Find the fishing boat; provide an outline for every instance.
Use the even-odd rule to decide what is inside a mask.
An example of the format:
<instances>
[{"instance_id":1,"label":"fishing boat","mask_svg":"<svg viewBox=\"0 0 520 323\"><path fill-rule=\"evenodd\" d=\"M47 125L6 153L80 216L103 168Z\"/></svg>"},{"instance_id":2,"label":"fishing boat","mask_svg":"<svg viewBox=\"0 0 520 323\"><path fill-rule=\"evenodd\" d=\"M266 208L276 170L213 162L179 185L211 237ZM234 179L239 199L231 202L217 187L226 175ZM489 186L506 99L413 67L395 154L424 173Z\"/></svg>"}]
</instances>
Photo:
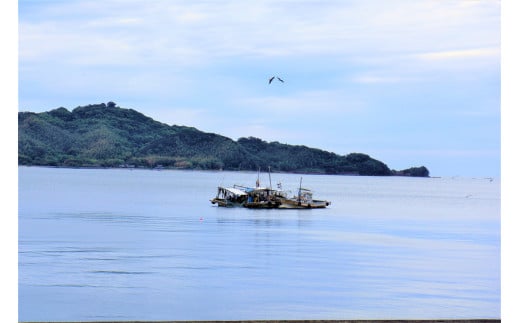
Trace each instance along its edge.
<instances>
[{"instance_id":1,"label":"fishing boat","mask_svg":"<svg viewBox=\"0 0 520 323\"><path fill-rule=\"evenodd\" d=\"M217 195L209 201L213 204L217 204L220 207L232 207L243 206L245 202L246 202L248 198L248 194L244 191L236 187L220 187L220 185L217 189Z\"/></svg>"},{"instance_id":2,"label":"fishing boat","mask_svg":"<svg viewBox=\"0 0 520 323\"><path fill-rule=\"evenodd\" d=\"M259 168L255 188L245 188L244 191L248 194L247 201L242 205L247 208L264 209L269 209L278 208L281 204L281 200L287 197L285 192L280 189L273 189L271 183L271 176L270 167L268 168L269 180L269 187L261 187L259 174L261 173ZM281 188L281 184L277 185Z\"/></svg>"},{"instance_id":3,"label":"fishing boat","mask_svg":"<svg viewBox=\"0 0 520 323\"><path fill-rule=\"evenodd\" d=\"M281 205L281 201L286 198L286 193L280 190L276 190L271 188L263 187L257 187L255 188L246 189L247 197L247 201L243 205L244 207L249 208L265 208L269 209L273 208L277 208Z\"/></svg>"},{"instance_id":4,"label":"fishing boat","mask_svg":"<svg viewBox=\"0 0 520 323\"><path fill-rule=\"evenodd\" d=\"M321 208L325 208L331 204L331 202L326 200L317 200L313 198L313 193L310 189L302 188L301 185L301 178L300 181L300 186L298 190L298 194L291 198L283 198L280 200L280 204L277 208L284 209L306 209Z\"/></svg>"},{"instance_id":5,"label":"fishing boat","mask_svg":"<svg viewBox=\"0 0 520 323\"><path fill-rule=\"evenodd\" d=\"M302 180L300 177L300 185L297 196L289 198L287 193L281 189L281 183L278 183L278 189L273 189L271 185L270 168L269 171L269 187L261 187L258 174L255 188L238 185L231 187L218 187L216 197L210 200L211 204L216 204L220 207L241 207L257 209L301 209L324 208L330 205L331 201L313 199L312 191L301 187Z\"/></svg>"}]
</instances>

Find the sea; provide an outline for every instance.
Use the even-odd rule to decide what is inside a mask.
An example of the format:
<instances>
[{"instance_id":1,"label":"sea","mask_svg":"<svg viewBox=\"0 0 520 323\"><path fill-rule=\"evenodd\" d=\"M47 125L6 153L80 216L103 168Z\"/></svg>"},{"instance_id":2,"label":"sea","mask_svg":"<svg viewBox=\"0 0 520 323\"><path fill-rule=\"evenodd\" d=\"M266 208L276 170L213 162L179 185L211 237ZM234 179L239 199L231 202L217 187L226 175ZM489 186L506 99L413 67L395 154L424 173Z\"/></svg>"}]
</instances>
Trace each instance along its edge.
<instances>
[{"instance_id":1,"label":"sea","mask_svg":"<svg viewBox=\"0 0 520 323\"><path fill-rule=\"evenodd\" d=\"M501 318L501 204L500 179L452 177L433 178L381 177L214 171L123 169L86 169L18 167L18 321L78 321L336 319L446 319ZM294 210L226 208L210 204L219 186L254 186L257 179L265 186L279 187L295 194L300 186L312 189L315 198L332 201L328 208Z\"/></svg>"}]
</instances>

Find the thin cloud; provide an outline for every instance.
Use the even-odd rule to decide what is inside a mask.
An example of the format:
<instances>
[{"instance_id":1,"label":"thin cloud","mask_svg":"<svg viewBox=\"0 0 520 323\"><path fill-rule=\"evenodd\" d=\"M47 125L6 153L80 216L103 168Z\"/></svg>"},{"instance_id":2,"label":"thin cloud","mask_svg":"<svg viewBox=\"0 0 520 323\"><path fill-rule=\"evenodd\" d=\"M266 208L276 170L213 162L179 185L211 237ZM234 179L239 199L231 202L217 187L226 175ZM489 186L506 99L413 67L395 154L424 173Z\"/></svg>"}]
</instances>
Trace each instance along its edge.
<instances>
[{"instance_id":1,"label":"thin cloud","mask_svg":"<svg viewBox=\"0 0 520 323\"><path fill-rule=\"evenodd\" d=\"M500 58L500 50L497 48L477 48L475 49L452 50L446 51L440 51L421 54L415 56L420 59L429 61L434 60L450 60L457 59L480 58Z\"/></svg>"},{"instance_id":2,"label":"thin cloud","mask_svg":"<svg viewBox=\"0 0 520 323\"><path fill-rule=\"evenodd\" d=\"M54 44L54 39L64 39L72 47L90 42L96 49L101 37L121 48L123 44L134 51L120 52L120 61L133 63L134 52L142 53L148 50L150 58L163 60L166 53L174 59L179 58L183 61L190 55L196 54L204 57L200 62L222 56L278 57L300 55L342 55L359 54L366 51L392 52L398 50L430 51L436 47L432 41L438 41L441 46L463 42L471 44L493 36L479 28L468 30L462 39L456 31L466 24L473 26L481 16L481 6L458 6L436 2L407 3L406 10L401 6L384 2L333 2L318 7L315 2L281 2L267 1L248 3L241 1L214 2L192 1L156 1L152 2L136 1L127 2L115 1L105 1L101 3L77 1L72 3L54 2L49 6L41 6L48 12L52 12L45 24L37 24L40 31L37 35L45 41L29 48L34 53L49 40L56 50L52 54L69 56L73 54ZM26 27L29 22L25 15L20 16L21 60L25 58L25 47L32 45L28 37L37 31ZM48 28L50 23L56 28ZM137 25L140 29L131 29Z\"/></svg>"},{"instance_id":3,"label":"thin cloud","mask_svg":"<svg viewBox=\"0 0 520 323\"><path fill-rule=\"evenodd\" d=\"M491 48L456 49L413 54L390 55L382 57L369 57L359 60L359 64L362 64L365 68L362 73L355 74L348 79L352 82L362 84L389 84L406 83L429 82L434 78L438 78L440 69L451 73L451 78L470 77L475 79L475 71L484 71L496 68L500 63L500 48ZM468 73L472 73L471 77Z\"/></svg>"}]
</instances>

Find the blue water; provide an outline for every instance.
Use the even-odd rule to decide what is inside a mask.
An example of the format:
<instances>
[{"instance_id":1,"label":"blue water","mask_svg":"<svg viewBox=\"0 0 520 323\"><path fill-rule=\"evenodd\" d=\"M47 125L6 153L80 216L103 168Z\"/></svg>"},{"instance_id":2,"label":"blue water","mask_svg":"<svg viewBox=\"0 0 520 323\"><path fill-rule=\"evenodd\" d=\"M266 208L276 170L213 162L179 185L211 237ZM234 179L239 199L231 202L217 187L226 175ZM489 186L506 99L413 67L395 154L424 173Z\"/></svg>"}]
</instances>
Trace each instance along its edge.
<instances>
[{"instance_id":1,"label":"blue water","mask_svg":"<svg viewBox=\"0 0 520 323\"><path fill-rule=\"evenodd\" d=\"M85 169L67 169L19 167L19 321L34 321L291 319L420 319L443 318L500 318L500 183L499 179L372 177L303 175L303 186L314 190L315 198L333 201L327 209L300 210L261 210L218 208L208 201L216 195L218 185L253 185L258 174L246 172L222 172ZM296 190L302 174L271 174L272 186L281 181L284 189ZM260 174L262 185L269 185L268 174Z\"/></svg>"}]
</instances>

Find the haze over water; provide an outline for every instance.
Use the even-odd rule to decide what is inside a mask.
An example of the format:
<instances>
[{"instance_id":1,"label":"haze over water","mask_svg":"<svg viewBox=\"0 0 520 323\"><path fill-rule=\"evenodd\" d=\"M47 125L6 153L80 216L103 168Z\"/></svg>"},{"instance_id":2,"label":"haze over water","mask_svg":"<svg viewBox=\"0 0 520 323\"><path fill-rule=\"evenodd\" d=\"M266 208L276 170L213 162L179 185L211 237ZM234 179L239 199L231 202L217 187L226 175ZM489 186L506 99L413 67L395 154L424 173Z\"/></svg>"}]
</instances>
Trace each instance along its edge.
<instances>
[{"instance_id":1,"label":"haze over water","mask_svg":"<svg viewBox=\"0 0 520 323\"><path fill-rule=\"evenodd\" d=\"M257 174L248 172L161 171L114 169L67 169L19 167L19 321L159 320L298 319L375 319L500 318L500 179L372 177L282 174L271 174L271 186L281 182L284 188L295 192L302 176L304 187L313 189L316 198L333 201L327 209L301 210L253 210L237 208L217 208L208 201L215 196L217 186L254 185ZM268 174L260 174L262 185L269 185Z\"/></svg>"}]
</instances>

